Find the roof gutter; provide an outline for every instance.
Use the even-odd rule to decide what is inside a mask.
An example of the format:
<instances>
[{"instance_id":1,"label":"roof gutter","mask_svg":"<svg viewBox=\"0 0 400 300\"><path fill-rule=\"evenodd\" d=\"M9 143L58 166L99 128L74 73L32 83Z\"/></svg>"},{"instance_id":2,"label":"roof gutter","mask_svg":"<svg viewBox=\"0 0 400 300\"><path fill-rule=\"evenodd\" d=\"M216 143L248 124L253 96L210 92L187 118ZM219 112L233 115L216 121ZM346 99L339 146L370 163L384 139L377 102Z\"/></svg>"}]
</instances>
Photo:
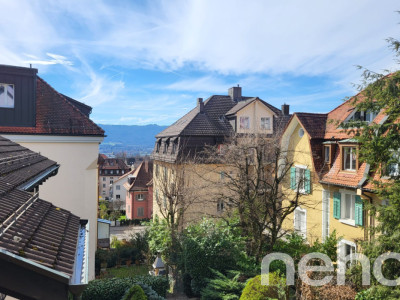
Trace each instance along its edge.
<instances>
[{"instance_id":1,"label":"roof gutter","mask_svg":"<svg viewBox=\"0 0 400 300\"><path fill-rule=\"evenodd\" d=\"M51 176L52 176L56 175L60 166L61 165L54 165L36 176L27 182L24 183L18 187L18 189L26 191L32 190L35 187L41 184Z\"/></svg>"},{"instance_id":2,"label":"roof gutter","mask_svg":"<svg viewBox=\"0 0 400 300\"><path fill-rule=\"evenodd\" d=\"M81 220L78 238L77 247L75 255L75 260L73 274L70 279L69 285L69 289L74 295L79 296L83 291L86 287L88 282L88 260L89 238L89 222L86 220Z\"/></svg>"},{"instance_id":3,"label":"roof gutter","mask_svg":"<svg viewBox=\"0 0 400 300\"><path fill-rule=\"evenodd\" d=\"M69 280L70 279L68 275L64 273L50 268L35 262L31 260L14 254L4 249L0 249L0 259L3 259L20 266L38 273L45 276L56 280L65 284L68 284Z\"/></svg>"}]
</instances>

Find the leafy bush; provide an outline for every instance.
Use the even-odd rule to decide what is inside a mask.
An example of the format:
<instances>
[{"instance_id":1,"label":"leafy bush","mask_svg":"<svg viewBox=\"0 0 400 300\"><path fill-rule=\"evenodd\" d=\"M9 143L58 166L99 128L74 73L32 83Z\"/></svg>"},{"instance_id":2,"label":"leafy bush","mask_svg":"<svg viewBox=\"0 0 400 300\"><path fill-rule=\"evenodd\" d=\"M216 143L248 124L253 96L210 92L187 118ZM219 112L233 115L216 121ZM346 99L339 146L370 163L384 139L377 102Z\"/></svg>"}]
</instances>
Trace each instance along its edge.
<instances>
[{"instance_id":1,"label":"leafy bush","mask_svg":"<svg viewBox=\"0 0 400 300\"><path fill-rule=\"evenodd\" d=\"M169 289L169 282L166 276L161 276L141 275L133 277L135 278L132 279L137 282L141 282L150 286L157 294L161 296L166 297L167 290Z\"/></svg>"},{"instance_id":2,"label":"leafy bush","mask_svg":"<svg viewBox=\"0 0 400 300\"><path fill-rule=\"evenodd\" d=\"M145 231L145 233L137 233L133 235L131 235L131 237L129 241L132 246L136 248L138 252L138 256L137 259L141 261L143 261L148 254L149 252L148 232L149 231Z\"/></svg>"},{"instance_id":3,"label":"leafy bush","mask_svg":"<svg viewBox=\"0 0 400 300\"><path fill-rule=\"evenodd\" d=\"M82 295L82 300L120 300L124 294L127 289L132 285L132 280L129 278L113 278L109 279L94 280L90 282L84 291Z\"/></svg>"},{"instance_id":4,"label":"leafy bush","mask_svg":"<svg viewBox=\"0 0 400 300\"><path fill-rule=\"evenodd\" d=\"M228 272L228 276L226 276L221 273L217 271L213 270L215 277L214 279L210 279L206 287L202 289L201 294L201 299L208 300L221 300L219 299L228 300L239 300L241 294L246 284L239 282L240 273L235 271Z\"/></svg>"},{"instance_id":5,"label":"leafy bush","mask_svg":"<svg viewBox=\"0 0 400 300\"><path fill-rule=\"evenodd\" d=\"M337 261L337 248L338 242L343 238L341 237L337 237L337 233L335 229L330 235L326 237L324 242L322 243L321 243L317 240L314 244L312 248L313 253L314 252L319 252L327 255L333 262Z\"/></svg>"},{"instance_id":6,"label":"leafy bush","mask_svg":"<svg viewBox=\"0 0 400 300\"><path fill-rule=\"evenodd\" d=\"M385 299L392 300L399 299L400 297L400 292L399 288L394 288L383 286L373 286L373 287L358 293L355 298L355 300L366 300Z\"/></svg>"},{"instance_id":7,"label":"leafy bush","mask_svg":"<svg viewBox=\"0 0 400 300\"><path fill-rule=\"evenodd\" d=\"M165 298L159 295L148 285L135 279L131 278L112 278L110 279L106 279L94 280L90 282L84 291L82 295L82 300L120 300L124 295L126 291L134 284L138 285L142 288L146 295L149 300L165 300Z\"/></svg>"},{"instance_id":8,"label":"leafy bush","mask_svg":"<svg viewBox=\"0 0 400 300\"><path fill-rule=\"evenodd\" d=\"M122 299L123 300L146 300L148 299L143 290L139 285L133 285L132 287L128 289Z\"/></svg>"},{"instance_id":9,"label":"leafy bush","mask_svg":"<svg viewBox=\"0 0 400 300\"><path fill-rule=\"evenodd\" d=\"M287 299L288 294L287 290L286 281L285 279L280 277L278 273L269 273L269 285L261 285L261 275L256 276L248 281L241 295L240 300L263 300L271 298L276 299Z\"/></svg>"},{"instance_id":10,"label":"leafy bush","mask_svg":"<svg viewBox=\"0 0 400 300\"><path fill-rule=\"evenodd\" d=\"M200 296L200 291L207 285L207 279L214 277L210 267L221 273L225 273L229 270L240 270L240 263L247 259L245 252L245 245L243 240L239 233L233 228L223 223L215 223L215 221L205 219L201 223L189 226L186 230L182 238L182 247L183 251L179 267L182 272L188 274L192 278L191 287L192 291L196 296Z\"/></svg>"}]
</instances>

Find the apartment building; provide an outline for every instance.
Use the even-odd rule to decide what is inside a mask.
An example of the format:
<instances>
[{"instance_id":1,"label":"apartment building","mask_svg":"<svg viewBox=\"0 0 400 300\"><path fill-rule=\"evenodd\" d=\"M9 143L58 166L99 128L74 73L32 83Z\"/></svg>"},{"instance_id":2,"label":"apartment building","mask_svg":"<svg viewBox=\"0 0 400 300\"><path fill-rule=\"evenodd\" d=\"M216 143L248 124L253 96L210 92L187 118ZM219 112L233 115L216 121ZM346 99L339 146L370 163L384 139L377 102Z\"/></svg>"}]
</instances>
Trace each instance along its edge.
<instances>
[{"instance_id":1,"label":"apartment building","mask_svg":"<svg viewBox=\"0 0 400 300\"><path fill-rule=\"evenodd\" d=\"M224 210L222 203L215 203L212 198L212 193L206 180L217 180L221 177L223 166L193 164L188 162L207 146L221 147L226 139L235 133L242 134L260 134L268 138L275 136L280 128L284 128L289 118L289 105L283 105L281 110L257 97L250 97L242 96L242 88L238 86L228 89L228 95L214 95L205 100L198 98L196 107L163 131L156 135L156 141L152 156L154 160L153 183L154 194L153 198L153 211L154 215L162 216L161 209L167 209L168 204L165 188L166 183L181 181L185 188L185 192L196 190L197 201L193 201L185 212L186 218L185 222L195 221L204 216L216 216L221 214ZM206 179L200 175L200 169L204 170L209 169L206 173L210 178Z\"/></svg>"},{"instance_id":2,"label":"apartment building","mask_svg":"<svg viewBox=\"0 0 400 300\"><path fill-rule=\"evenodd\" d=\"M125 195L122 189L122 184L114 184L115 181L125 174L130 171L130 168L125 162L122 158L110 158L103 154L99 154L98 162L99 166L99 195L100 199L111 201L115 200L120 201L125 201Z\"/></svg>"}]
</instances>

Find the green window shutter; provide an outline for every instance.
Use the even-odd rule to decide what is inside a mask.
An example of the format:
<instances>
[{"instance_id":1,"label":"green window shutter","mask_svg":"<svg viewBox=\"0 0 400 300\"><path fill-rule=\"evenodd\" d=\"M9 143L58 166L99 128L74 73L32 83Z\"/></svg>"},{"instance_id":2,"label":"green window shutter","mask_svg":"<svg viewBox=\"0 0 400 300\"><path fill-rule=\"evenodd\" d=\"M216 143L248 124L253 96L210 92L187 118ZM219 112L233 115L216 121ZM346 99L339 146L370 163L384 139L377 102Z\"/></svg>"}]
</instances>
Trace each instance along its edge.
<instances>
[{"instance_id":1,"label":"green window shutter","mask_svg":"<svg viewBox=\"0 0 400 300\"><path fill-rule=\"evenodd\" d=\"M311 192L311 180L310 171L311 170L307 169L305 171L305 192L308 194L312 193Z\"/></svg>"},{"instance_id":2,"label":"green window shutter","mask_svg":"<svg viewBox=\"0 0 400 300\"><path fill-rule=\"evenodd\" d=\"M358 195L356 196L355 197L355 224L359 226L363 226L363 202L360 196Z\"/></svg>"},{"instance_id":3,"label":"green window shutter","mask_svg":"<svg viewBox=\"0 0 400 300\"><path fill-rule=\"evenodd\" d=\"M295 167L291 167L290 172L290 185L292 190L296 190L296 169Z\"/></svg>"},{"instance_id":4,"label":"green window shutter","mask_svg":"<svg viewBox=\"0 0 400 300\"><path fill-rule=\"evenodd\" d=\"M340 219L341 217L341 194L339 192L335 192L333 195L333 217L337 219Z\"/></svg>"}]
</instances>

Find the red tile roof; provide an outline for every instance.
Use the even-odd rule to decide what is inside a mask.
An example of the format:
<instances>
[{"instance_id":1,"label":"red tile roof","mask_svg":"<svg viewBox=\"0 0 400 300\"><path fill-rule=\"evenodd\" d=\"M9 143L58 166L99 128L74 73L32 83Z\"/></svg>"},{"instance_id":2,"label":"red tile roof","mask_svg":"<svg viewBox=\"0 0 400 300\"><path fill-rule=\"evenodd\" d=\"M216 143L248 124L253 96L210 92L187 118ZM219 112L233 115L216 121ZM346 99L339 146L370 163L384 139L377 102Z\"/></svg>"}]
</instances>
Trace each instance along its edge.
<instances>
[{"instance_id":1,"label":"red tile roof","mask_svg":"<svg viewBox=\"0 0 400 300\"><path fill-rule=\"evenodd\" d=\"M341 155L340 151L340 147L336 147L336 152L334 156L333 164L331 168L327 173L322 176L321 182L326 184L330 184L354 188L358 188L366 170L367 165L365 162L360 164L358 170L354 171L343 171L341 167L341 163L342 161L340 155Z\"/></svg>"},{"instance_id":2,"label":"red tile roof","mask_svg":"<svg viewBox=\"0 0 400 300\"><path fill-rule=\"evenodd\" d=\"M28 134L64 135L90 136L104 136L104 131L84 114L81 107L75 106L72 101L68 100L63 95L59 93L40 77L37 77L36 100L36 127L18 127L0 126L0 133Z\"/></svg>"},{"instance_id":3,"label":"red tile roof","mask_svg":"<svg viewBox=\"0 0 400 300\"><path fill-rule=\"evenodd\" d=\"M135 171L133 174L133 178L134 176L135 178L133 182L129 187L129 191L140 190L146 189L146 191L148 187L148 183L152 180L153 176L153 161L143 161Z\"/></svg>"}]
</instances>

